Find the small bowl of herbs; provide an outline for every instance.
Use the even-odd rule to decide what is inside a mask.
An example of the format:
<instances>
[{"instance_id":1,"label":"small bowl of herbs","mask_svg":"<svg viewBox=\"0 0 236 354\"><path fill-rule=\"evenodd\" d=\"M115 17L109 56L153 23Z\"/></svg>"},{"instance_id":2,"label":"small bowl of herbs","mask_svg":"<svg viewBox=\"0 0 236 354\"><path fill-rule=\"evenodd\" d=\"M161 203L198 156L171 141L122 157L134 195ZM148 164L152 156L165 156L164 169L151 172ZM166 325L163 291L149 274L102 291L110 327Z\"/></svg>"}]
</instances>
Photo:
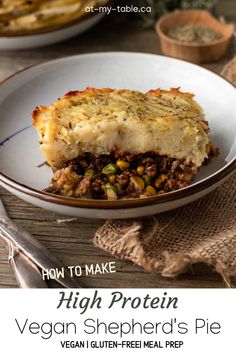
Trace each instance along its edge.
<instances>
[{"instance_id":1,"label":"small bowl of herbs","mask_svg":"<svg viewBox=\"0 0 236 354\"><path fill-rule=\"evenodd\" d=\"M156 30L160 39L161 49L164 54L196 63L206 63L218 61L225 55L234 32L234 24L225 24L213 17L211 13L205 10L180 10L168 14L161 17L156 24Z\"/></svg>"}]
</instances>

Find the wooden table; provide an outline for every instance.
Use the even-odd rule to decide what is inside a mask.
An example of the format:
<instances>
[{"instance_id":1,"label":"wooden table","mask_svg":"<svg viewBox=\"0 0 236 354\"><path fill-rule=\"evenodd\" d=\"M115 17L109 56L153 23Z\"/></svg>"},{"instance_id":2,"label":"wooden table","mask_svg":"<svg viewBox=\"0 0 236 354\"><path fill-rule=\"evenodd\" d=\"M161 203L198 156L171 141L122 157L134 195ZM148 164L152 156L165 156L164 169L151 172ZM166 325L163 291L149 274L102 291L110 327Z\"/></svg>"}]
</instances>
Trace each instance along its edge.
<instances>
[{"instance_id":1,"label":"wooden table","mask_svg":"<svg viewBox=\"0 0 236 354\"><path fill-rule=\"evenodd\" d=\"M104 223L93 219L78 219L68 223L58 223L58 219L67 218L31 205L17 198L0 187L0 194L9 215L15 222L31 233L62 261L65 266L91 264L114 261L116 262L116 273L82 277L78 279L82 287L155 287L159 288L180 287L225 287L219 275L206 266L200 265L194 266L186 275L173 279L166 279L157 274L149 273L140 268L128 262L120 261L93 246L92 239L96 229ZM83 35L63 43L48 47L32 50L12 52L8 51L0 52L0 80L29 65L61 57L83 53L105 51L132 51L152 53L160 53L159 43L154 30L144 30L133 20L122 22L116 17L107 16L101 23ZM0 244L0 287L18 287L14 275L8 263L5 249ZM226 15L226 18L236 22L236 5L234 0L222 1L220 5L220 12ZM219 72L227 61L232 57L234 49L232 45L226 58L219 63L207 65L209 69Z\"/></svg>"}]
</instances>

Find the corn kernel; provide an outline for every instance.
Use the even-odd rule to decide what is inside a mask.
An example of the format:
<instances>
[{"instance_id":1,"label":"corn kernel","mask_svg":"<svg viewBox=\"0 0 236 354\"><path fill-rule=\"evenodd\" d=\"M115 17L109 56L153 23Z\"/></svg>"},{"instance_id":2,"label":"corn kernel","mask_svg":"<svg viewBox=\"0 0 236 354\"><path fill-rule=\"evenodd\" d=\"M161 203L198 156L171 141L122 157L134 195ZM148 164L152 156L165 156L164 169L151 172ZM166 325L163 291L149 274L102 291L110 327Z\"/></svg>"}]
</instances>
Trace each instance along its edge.
<instances>
[{"instance_id":1,"label":"corn kernel","mask_svg":"<svg viewBox=\"0 0 236 354\"><path fill-rule=\"evenodd\" d=\"M133 176L129 178L131 179L130 180L131 184L136 188L134 189L143 190L145 186L145 184L142 178L137 176Z\"/></svg>"},{"instance_id":2,"label":"corn kernel","mask_svg":"<svg viewBox=\"0 0 236 354\"><path fill-rule=\"evenodd\" d=\"M109 182L112 184L115 182L116 176L117 175L110 175L109 178Z\"/></svg>"},{"instance_id":3,"label":"corn kernel","mask_svg":"<svg viewBox=\"0 0 236 354\"><path fill-rule=\"evenodd\" d=\"M153 196L151 195L156 195L157 193L157 192L154 187L153 187L149 185L149 186L146 187L146 192L147 194Z\"/></svg>"},{"instance_id":4,"label":"corn kernel","mask_svg":"<svg viewBox=\"0 0 236 354\"><path fill-rule=\"evenodd\" d=\"M137 173L140 177L141 176L144 174L144 170L145 170L144 166L138 166L137 169Z\"/></svg>"},{"instance_id":5,"label":"corn kernel","mask_svg":"<svg viewBox=\"0 0 236 354\"><path fill-rule=\"evenodd\" d=\"M119 167L121 169L126 169L130 167L130 163L126 161L122 160L117 160L116 164L118 168Z\"/></svg>"},{"instance_id":6,"label":"corn kernel","mask_svg":"<svg viewBox=\"0 0 236 354\"><path fill-rule=\"evenodd\" d=\"M161 175L157 178L156 179L154 183L156 188L159 188L162 183L169 178L168 177L168 176L164 174Z\"/></svg>"},{"instance_id":7,"label":"corn kernel","mask_svg":"<svg viewBox=\"0 0 236 354\"><path fill-rule=\"evenodd\" d=\"M63 188L65 191L69 191L72 187L72 186L68 184L64 184L63 187Z\"/></svg>"}]
</instances>

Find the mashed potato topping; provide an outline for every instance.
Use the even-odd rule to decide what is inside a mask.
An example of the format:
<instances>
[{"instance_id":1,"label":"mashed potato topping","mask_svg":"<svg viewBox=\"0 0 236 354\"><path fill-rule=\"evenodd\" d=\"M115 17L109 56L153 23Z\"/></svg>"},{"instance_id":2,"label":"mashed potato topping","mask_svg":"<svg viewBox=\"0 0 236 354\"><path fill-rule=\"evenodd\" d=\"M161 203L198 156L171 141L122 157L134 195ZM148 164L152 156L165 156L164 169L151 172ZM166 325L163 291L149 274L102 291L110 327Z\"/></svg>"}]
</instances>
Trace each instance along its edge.
<instances>
[{"instance_id":1,"label":"mashed potato topping","mask_svg":"<svg viewBox=\"0 0 236 354\"><path fill-rule=\"evenodd\" d=\"M168 91L158 89L150 91L145 94L134 90L115 90L106 88L100 89L88 88L84 91L74 91L67 94L61 99L50 105L37 107L33 113L33 120L39 136L41 149L49 165L55 168L60 168L67 162L86 153L100 155L109 154L116 149L133 154L141 154L151 151L163 156L184 160L199 167L207 156L207 147L209 143L208 126L201 108L193 98L192 94L182 92L177 89L172 89Z\"/></svg>"}]
</instances>

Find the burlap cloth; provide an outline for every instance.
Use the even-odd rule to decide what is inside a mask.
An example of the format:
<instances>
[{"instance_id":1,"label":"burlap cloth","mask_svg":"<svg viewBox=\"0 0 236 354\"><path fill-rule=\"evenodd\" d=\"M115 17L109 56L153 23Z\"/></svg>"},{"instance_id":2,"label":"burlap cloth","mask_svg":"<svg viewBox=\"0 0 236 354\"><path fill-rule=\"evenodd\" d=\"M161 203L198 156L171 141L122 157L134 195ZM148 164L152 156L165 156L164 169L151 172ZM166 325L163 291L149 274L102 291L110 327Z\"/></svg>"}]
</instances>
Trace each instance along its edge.
<instances>
[{"instance_id":1,"label":"burlap cloth","mask_svg":"<svg viewBox=\"0 0 236 354\"><path fill-rule=\"evenodd\" d=\"M202 262L212 265L222 276L227 285L230 286L230 278L236 276L236 173L231 178L215 191L203 198L193 203L175 210L157 215L156 216L133 220L109 220L97 231L93 240L95 245L121 259L128 260L144 268L149 271L157 272L166 277L173 277L185 272L192 263ZM236 57L223 70L222 74L231 81L236 83Z\"/></svg>"}]
</instances>

